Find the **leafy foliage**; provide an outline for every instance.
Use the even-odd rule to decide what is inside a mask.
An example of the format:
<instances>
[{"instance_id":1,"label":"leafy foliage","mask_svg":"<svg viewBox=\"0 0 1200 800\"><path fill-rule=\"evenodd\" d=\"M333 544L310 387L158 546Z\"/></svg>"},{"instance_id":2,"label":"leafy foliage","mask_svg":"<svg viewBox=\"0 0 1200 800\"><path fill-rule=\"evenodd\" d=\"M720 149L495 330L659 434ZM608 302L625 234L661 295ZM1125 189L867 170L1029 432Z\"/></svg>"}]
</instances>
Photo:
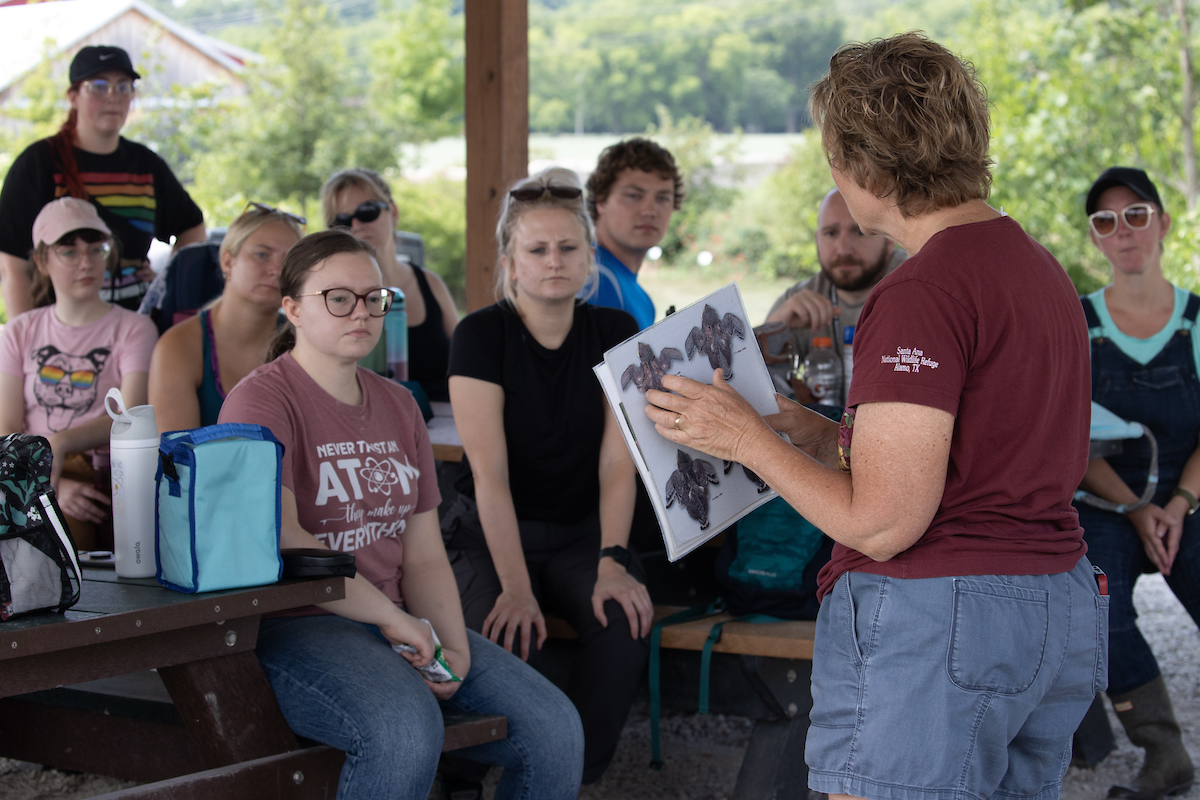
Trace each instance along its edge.
<instances>
[{"instance_id":1,"label":"leafy foliage","mask_svg":"<svg viewBox=\"0 0 1200 800\"><path fill-rule=\"evenodd\" d=\"M1110 165L1143 167L1158 184L1167 210L1191 218L1182 195L1181 88L1178 29L1167 7L1152 0L1135 0L1094 6L1078 11L1050 2L1038 7L1012 0L976 3L974 18L958 35L962 53L976 63L994 105L992 154L996 161L996 181L991 203L1001 206L1055 254L1081 292L1106 284L1110 266L1088 239L1083 200L1093 180ZM1181 217L1168 240L1164 268L1170 279L1195 286L1200 254Z\"/></svg>"},{"instance_id":2,"label":"leafy foliage","mask_svg":"<svg viewBox=\"0 0 1200 800\"><path fill-rule=\"evenodd\" d=\"M463 18L451 16L448 0L419 0L409 8L392 8L375 22L392 34L375 40L369 47L372 79L369 91L370 105L392 136L402 141L419 142L459 133L462 127L464 87Z\"/></svg>"},{"instance_id":3,"label":"leafy foliage","mask_svg":"<svg viewBox=\"0 0 1200 800\"><path fill-rule=\"evenodd\" d=\"M818 77L842 36L843 21L829 5L813 0L782 4L775 0L748 0L742 3L663 2L649 7L637 0L576 0L553 11L531 12L530 49L531 122L538 131L615 132L639 130L656 121L658 105L669 107L676 116L701 118L716 130L795 131L805 120L806 86Z\"/></svg>"}]
</instances>

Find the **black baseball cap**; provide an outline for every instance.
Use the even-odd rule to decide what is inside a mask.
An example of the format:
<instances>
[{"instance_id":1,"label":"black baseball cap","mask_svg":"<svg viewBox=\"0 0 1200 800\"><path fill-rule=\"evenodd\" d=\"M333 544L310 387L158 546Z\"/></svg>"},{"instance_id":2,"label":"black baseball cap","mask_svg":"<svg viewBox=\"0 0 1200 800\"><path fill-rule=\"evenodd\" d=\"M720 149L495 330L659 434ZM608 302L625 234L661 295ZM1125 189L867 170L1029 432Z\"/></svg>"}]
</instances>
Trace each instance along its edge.
<instances>
[{"instance_id":1,"label":"black baseball cap","mask_svg":"<svg viewBox=\"0 0 1200 800\"><path fill-rule=\"evenodd\" d=\"M123 48L107 45L83 47L74 57L69 68L69 81L73 84L85 80L98 73L110 70L126 72L135 79L141 79L140 75L134 70L128 54Z\"/></svg>"},{"instance_id":2,"label":"black baseball cap","mask_svg":"<svg viewBox=\"0 0 1200 800\"><path fill-rule=\"evenodd\" d=\"M1086 212L1089 216L1095 212L1100 197L1106 190L1115 186L1124 186L1132 191L1142 200L1154 203L1160 211L1165 210L1156 187L1143 170L1129 167L1111 167L1103 172L1089 190L1086 201Z\"/></svg>"}]
</instances>

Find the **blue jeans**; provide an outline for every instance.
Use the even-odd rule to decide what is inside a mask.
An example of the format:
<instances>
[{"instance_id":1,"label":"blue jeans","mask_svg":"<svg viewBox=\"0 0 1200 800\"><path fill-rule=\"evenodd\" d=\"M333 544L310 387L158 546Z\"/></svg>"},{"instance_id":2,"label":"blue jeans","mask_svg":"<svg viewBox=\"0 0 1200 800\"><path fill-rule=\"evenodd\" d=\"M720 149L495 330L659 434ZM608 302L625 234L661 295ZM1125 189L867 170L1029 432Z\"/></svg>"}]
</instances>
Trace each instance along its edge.
<instances>
[{"instance_id":1,"label":"blue jeans","mask_svg":"<svg viewBox=\"0 0 1200 800\"><path fill-rule=\"evenodd\" d=\"M377 800L425 800L433 784L442 747L444 726L438 702L415 670L388 645L375 627L331 616L263 619L256 653L290 726L299 735L337 748L347 753L336 796L341 800ZM501 800L575 798L579 790L583 761L583 731L574 706L556 687L519 659L474 632L467 631L472 663L462 686L446 704L470 713L507 716L507 739L455 751L458 756L504 767L496 795Z\"/></svg>"},{"instance_id":2,"label":"blue jeans","mask_svg":"<svg viewBox=\"0 0 1200 800\"><path fill-rule=\"evenodd\" d=\"M1137 613L1133 603L1133 588L1140 575L1154 570L1132 525L1124 516L1092 508L1081 504L1078 508L1088 550L1087 558L1107 573L1110 598L1110 628L1109 695L1120 695L1141 687L1156 678L1160 671L1152 651L1137 626ZM1200 514L1184 517L1184 530L1178 553L1166 582L1194 620L1200 623Z\"/></svg>"},{"instance_id":3,"label":"blue jeans","mask_svg":"<svg viewBox=\"0 0 1200 800\"><path fill-rule=\"evenodd\" d=\"M811 725L806 744L810 789L829 793L844 793L874 800L944 800L948 798L1057 799L1069 760L1071 736L1104 683L1107 598L1099 596L1089 561L1083 557L1071 572L1051 575L949 577L925 579L899 579L856 572L843 574L823 601L818 616L813 660Z\"/></svg>"}]
</instances>

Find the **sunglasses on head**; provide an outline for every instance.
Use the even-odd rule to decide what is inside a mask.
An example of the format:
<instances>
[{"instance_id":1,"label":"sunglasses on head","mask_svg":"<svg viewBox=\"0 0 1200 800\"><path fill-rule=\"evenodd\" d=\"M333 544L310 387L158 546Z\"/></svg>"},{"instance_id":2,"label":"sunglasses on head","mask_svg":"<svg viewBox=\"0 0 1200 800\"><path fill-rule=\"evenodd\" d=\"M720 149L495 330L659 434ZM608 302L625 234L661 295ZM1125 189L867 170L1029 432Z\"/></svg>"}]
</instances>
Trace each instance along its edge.
<instances>
[{"instance_id":1,"label":"sunglasses on head","mask_svg":"<svg viewBox=\"0 0 1200 800\"><path fill-rule=\"evenodd\" d=\"M523 202L530 202L540 198L547 193L554 198L567 200L580 198L582 194L582 190L576 187L549 185L544 186L536 185L535 186L523 187L511 190L508 194L512 199Z\"/></svg>"},{"instance_id":2,"label":"sunglasses on head","mask_svg":"<svg viewBox=\"0 0 1200 800\"><path fill-rule=\"evenodd\" d=\"M265 214L277 214L295 222L299 225L302 231L306 228L307 221L305 217L301 216L273 207L254 201L250 201L243 211L242 216L250 213Z\"/></svg>"},{"instance_id":3,"label":"sunglasses on head","mask_svg":"<svg viewBox=\"0 0 1200 800\"><path fill-rule=\"evenodd\" d=\"M370 200L362 203L350 214L337 214L329 223L329 227L351 227L353 221L357 220L363 223L369 223L375 221L383 211L389 207L389 203L379 200Z\"/></svg>"},{"instance_id":4,"label":"sunglasses on head","mask_svg":"<svg viewBox=\"0 0 1200 800\"><path fill-rule=\"evenodd\" d=\"M1107 238L1116 233L1119 225L1119 218L1124 220L1125 225L1131 230L1138 231L1148 228L1151 223L1155 209L1152 203L1145 202L1128 205L1120 211L1106 210L1097 211L1089 216L1089 224L1093 233L1100 239Z\"/></svg>"}]
</instances>

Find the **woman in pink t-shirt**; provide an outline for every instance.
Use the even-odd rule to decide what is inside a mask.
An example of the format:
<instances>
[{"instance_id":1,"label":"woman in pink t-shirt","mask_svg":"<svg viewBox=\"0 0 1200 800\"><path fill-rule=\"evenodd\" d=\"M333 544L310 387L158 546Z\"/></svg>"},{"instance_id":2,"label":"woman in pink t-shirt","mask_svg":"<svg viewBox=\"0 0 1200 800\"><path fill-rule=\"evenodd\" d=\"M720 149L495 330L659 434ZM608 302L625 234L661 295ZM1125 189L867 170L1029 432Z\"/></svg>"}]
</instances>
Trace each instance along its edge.
<instances>
[{"instance_id":1,"label":"woman in pink t-shirt","mask_svg":"<svg viewBox=\"0 0 1200 800\"><path fill-rule=\"evenodd\" d=\"M111 421L103 409L104 396L112 387L119 387L127 407L146 403L149 360L158 334L149 319L103 301L100 290L106 269L115 263L116 251L111 232L90 203L67 196L44 206L33 226L35 276L33 286L36 308L11 320L0 336L0 433L23 432L47 437L55 456L51 476L77 545L86 550L109 543L97 539L98 526L106 521L111 494L106 486L94 487L91 461L79 455L107 445Z\"/></svg>"}]
</instances>

